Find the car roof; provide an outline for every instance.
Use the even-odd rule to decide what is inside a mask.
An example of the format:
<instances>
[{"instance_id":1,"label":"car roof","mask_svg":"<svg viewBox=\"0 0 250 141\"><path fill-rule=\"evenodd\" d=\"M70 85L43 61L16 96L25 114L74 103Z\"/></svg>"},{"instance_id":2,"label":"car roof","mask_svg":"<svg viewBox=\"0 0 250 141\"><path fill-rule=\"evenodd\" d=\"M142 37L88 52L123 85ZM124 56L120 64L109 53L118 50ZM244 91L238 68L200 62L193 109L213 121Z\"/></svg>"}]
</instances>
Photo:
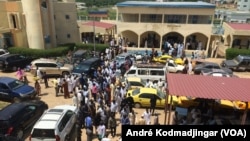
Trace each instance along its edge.
<instances>
[{"instance_id":1,"label":"car roof","mask_svg":"<svg viewBox=\"0 0 250 141\"><path fill-rule=\"evenodd\" d=\"M57 61L53 59L43 58L38 58L40 59L36 59L32 61L32 65L34 63L57 63Z\"/></svg>"},{"instance_id":2,"label":"car roof","mask_svg":"<svg viewBox=\"0 0 250 141\"><path fill-rule=\"evenodd\" d=\"M150 92L154 92L152 93L157 94L157 90L153 88L140 88L140 91L143 93L147 92L146 93Z\"/></svg>"},{"instance_id":3,"label":"car roof","mask_svg":"<svg viewBox=\"0 0 250 141\"><path fill-rule=\"evenodd\" d=\"M70 110L76 113L77 112L77 108L76 106L68 105L59 105L52 108L51 108L47 110L46 111L37 122L34 127L34 128L38 128L38 127L42 129L54 128L58 121L62 116L63 115L69 110Z\"/></svg>"},{"instance_id":4,"label":"car roof","mask_svg":"<svg viewBox=\"0 0 250 141\"><path fill-rule=\"evenodd\" d=\"M10 77L0 77L0 82L5 83L3 84L7 84L13 81L17 80L17 79Z\"/></svg>"},{"instance_id":5,"label":"car roof","mask_svg":"<svg viewBox=\"0 0 250 141\"><path fill-rule=\"evenodd\" d=\"M0 57L3 58L7 58L12 56L16 56L20 54L7 54L3 56Z\"/></svg>"},{"instance_id":6,"label":"car roof","mask_svg":"<svg viewBox=\"0 0 250 141\"><path fill-rule=\"evenodd\" d=\"M123 53L116 56L121 57L125 56L123 57L125 57L133 54L129 53Z\"/></svg>"},{"instance_id":7,"label":"car roof","mask_svg":"<svg viewBox=\"0 0 250 141\"><path fill-rule=\"evenodd\" d=\"M14 103L10 104L1 110L0 111L0 120L7 120L13 116L15 116L15 114L17 114L20 109L22 109L28 105L29 105L33 104L32 105L36 104L37 101L35 100L33 101L27 101Z\"/></svg>"},{"instance_id":8,"label":"car roof","mask_svg":"<svg viewBox=\"0 0 250 141\"><path fill-rule=\"evenodd\" d=\"M82 54L87 52L87 50L85 50L79 49L81 50L78 50L72 54L76 55L82 55Z\"/></svg>"},{"instance_id":9,"label":"car roof","mask_svg":"<svg viewBox=\"0 0 250 141\"><path fill-rule=\"evenodd\" d=\"M95 58L91 58L84 61L79 64L90 64L94 62L92 61L96 61L101 59L97 57L93 57Z\"/></svg>"}]
</instances>

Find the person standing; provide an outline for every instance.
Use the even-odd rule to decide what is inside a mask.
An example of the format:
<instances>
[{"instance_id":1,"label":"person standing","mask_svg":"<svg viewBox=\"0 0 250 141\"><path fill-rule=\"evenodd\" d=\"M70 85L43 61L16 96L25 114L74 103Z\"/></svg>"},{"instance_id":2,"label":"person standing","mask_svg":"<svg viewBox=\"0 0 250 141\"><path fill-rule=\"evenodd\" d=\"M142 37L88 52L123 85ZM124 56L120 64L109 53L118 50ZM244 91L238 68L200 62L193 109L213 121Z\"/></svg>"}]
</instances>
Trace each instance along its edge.
<instances>
[{"instance_id":1,"label":"person standing","mask_svg":"<svg viewBox=\"0 0 250 141\"><path fill-rule=\"evenodd\" d=\"M23 72L21 68L18 68L17 72L16 73L17 79L21 81L23 81Z\"/></svg>"},{"instance_id":2,"label":"person standing","mask_svg":"<svg viewBox=\"0 0 250 141\"><path fill-rule=\"evenodd\" d=\"M150 99L150 112L153 116L154 114L154 113L156 105L157 99L156 95L152 95Z\"/></svg>"},{"instance_id":3,"label":"person standing","mask_svg":"<svg viewBox=\"0 0 250 141\"><path fill-rule=\"evenodd\" d=\"M43 74L41 70L37 67L36 72L36 76L40 81L41 84L43 78Z\"/></svg>"},{"instance_id":4,"label":"person standing","mask_svg":"<svg viewBox=\"0 0 250 141\"><path fill-rule=\"evenodd\" d=\"M63 78L63 84L62 85L64 93L64 98L67 99L65 98L70 98L69 92L68 89L68 83L65 78L64 80Z\"/></svg>"},{"instance_id":5,"label":"person standing","mask_svg":"<svg viewBox=\"0 0 250 141\"><path fill-rule=\"evenodd\" d=\"M151 115L149 111L148 112L148 108L146 108L146 110L143 114L143 116L146 122L146 125L150 125L151 123Z\"/></svg>"},{"instance_id":6,"label":"person standing","mask_svg":"<svg viewBox=\"0 0 250 141\"><path fill-rule=\"evenodd\" d=\"M45 71L43 74L43 78L45 86L45 88L49 88L48 81L48 77Z\"/></svg>"},{"instance_id":7,"label":"person standing","mask_svg":"<svg viewBox=\"0 0 250 141\"><path fill-rule=\"evenodd\" d=\"M41 87L38 81L39 80L36 80L34 86L37 93L37 95L38 97L41 93Z\"/></svg>"},{"instance_id":8,"label":"person standing","mask_svg":"<svg viewBox=\"0 0 250 141\"><path fill-rule=\"evenodd\" d=\"M108 126L111 132L111 136L114 138L116 136L116 132L117 122L115 118L115 114L113 113L112 113L108 120Z\"/></svg>"},{"instance_id":9,"label":"person standing","mask_svg":"<svg viewBox=\"0 0 250 141\"><path fill-rule=\"evenodd\" d=\"M58 82L58 78L54 78L52 81L53 87L54 85L55 93L56 98L57 97L59 93L59 87Z\"/></svg>"},{"instance_id":10,"label":"person standing","mask_svg":"<svg viewBox=\"0 0 250 141\"><path fill-rule=\"evenodd\" d=\"M99 126L97 128L98 137L99 141L103 140L101 139L105 137L106 133L106 128L103 121L101 121Z\"/></svg>"},{"instance_id":11,"label":"person standing","mask_svg":"<svg viewBox=\"0 0 250 141\"><path fill-rule=\"evenodd\" d=\"M87 141L92 141L93 139L93 121L89 113L88 113L85 119L85 124L87 139Z\"/></svg>"}]
</instances>

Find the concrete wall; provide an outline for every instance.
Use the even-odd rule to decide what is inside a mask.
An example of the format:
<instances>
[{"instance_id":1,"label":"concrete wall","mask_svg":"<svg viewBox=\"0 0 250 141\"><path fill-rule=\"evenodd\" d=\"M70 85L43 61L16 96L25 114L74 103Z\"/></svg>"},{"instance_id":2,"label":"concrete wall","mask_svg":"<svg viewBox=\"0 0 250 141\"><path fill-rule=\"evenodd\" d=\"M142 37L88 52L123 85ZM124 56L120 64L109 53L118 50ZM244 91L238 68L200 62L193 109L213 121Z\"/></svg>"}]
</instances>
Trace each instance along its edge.
<instances>
[{"instance_id":1,"label":"concrete wall","mask_svg":"<svg viewBox=\"0 0 250 141\"><path fill-rule=\"evenodd\" d=\"M64 3L60 2L58 3L54 3L54 7L55 23L56 30L57 42L58 44L69 43L69 42L74 43L80 42L80 36L79 29L77 23L77 12L75 3ZM66 19L66 16L68 16L68 19ZM67 36L70 35L70 37Z\"/></svg>"}]
</instances>

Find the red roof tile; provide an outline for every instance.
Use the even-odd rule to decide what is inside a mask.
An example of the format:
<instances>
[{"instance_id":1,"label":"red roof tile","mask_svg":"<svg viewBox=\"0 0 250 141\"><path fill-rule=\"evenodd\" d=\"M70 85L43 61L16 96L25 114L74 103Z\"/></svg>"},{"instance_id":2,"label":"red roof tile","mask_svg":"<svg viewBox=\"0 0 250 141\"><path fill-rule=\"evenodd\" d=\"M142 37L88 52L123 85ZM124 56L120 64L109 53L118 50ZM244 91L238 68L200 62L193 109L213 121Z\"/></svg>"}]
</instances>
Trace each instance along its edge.
<instances>
[{"instance_id":1,"label":"red roof tile","mask_svg":"<svg viewBox=\"0 0 250 141\"><path fill-rule=\"evenodd\" d=\"M250 24L248 23L226 23L234 29L237 30L250 30Z\"/></svg>"},{"instance_id":2,"label":"red roof tile","mask_svg":"<svg viewBox=\"0 0 250 141\"><path fill-rule=\"evenodd\" d=\"M93 26L107 29L111 28L115 26L115 24L106 23L97 21L94 22L92 21L84 23L81 25Z\"/></svg>"},{"instance_id":3,"label":"red roof tile","mask_svg":"<svg viewBox=\"0 0 250 141\"><path fill-rule=\"evenodd\" d=\"M246 101L250 102L250 79L246 78L230 77L232 78L226 77L222 77L206 76L198 75L176 74L168 73L166 77L167 77L167 81L169 92L171 95L182 96L186 96L202 98L210 99L214 99L233 100Z\"/></svg>"}]
</instances>

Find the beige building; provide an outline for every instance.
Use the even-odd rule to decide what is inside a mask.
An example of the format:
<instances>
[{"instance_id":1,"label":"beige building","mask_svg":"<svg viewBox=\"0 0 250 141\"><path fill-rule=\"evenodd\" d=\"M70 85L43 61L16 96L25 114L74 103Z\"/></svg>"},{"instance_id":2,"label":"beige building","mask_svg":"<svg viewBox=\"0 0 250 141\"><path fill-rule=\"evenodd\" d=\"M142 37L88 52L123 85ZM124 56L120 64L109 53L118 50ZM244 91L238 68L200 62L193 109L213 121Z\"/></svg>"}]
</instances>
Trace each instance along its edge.
<instances>
[{"instance_id":1,"label":"beige building","mask_svg":"<svg viewBox=\"0 0 250 141\"><path fill-rule=\"evenodd\" d=\"M77 22L77 12L76 7L75 0L0 0L0 16L1 20L0 25L0 48L7 46L14 46L27 47L37 49L41 49L55 47L60 44L80 42L80 36L78 27Z\"/></svg>"},{"instance_id":2,"label":"beige building","mask_svg":"<svg viewBox=\"0 0 250 141\"><path fill-rule=\"evenodd\" d=\"M209 3L203 2L153 2L131 1L125 1L117 4L117 18L116 22L117 28L117 36L123 38L127 42L129 42L129 46L133 46L139 48L152 47L160 49L164 49L164 44L166 41L174 43L184 43L187 50L193 51L197 49L199 42L204 50L209 54L211 53L211 46L212 42L216 39L216 35L214 34L212 29L213 25L213 21L215 9L215 5Z\"/></svg>"}]
</instances>

